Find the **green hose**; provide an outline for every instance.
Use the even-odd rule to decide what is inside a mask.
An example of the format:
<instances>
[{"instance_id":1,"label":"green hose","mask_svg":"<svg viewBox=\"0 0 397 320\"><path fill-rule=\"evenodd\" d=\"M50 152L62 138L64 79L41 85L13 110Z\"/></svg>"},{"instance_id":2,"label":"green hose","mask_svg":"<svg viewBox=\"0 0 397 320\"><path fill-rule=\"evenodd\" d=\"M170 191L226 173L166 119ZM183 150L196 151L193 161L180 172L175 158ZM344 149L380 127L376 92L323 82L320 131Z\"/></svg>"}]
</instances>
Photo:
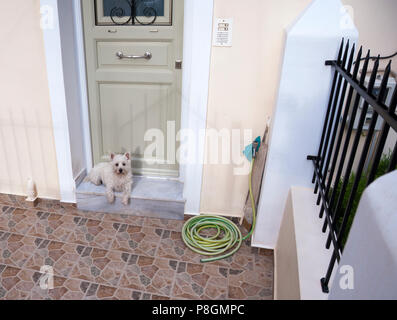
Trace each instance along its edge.
<instances>
[{"instance_id":1,"label":"green hose","mask_svg":"<svg viewBox=\"0 0 397 320\"><path fill-rule=\"evenodd\" d=\"M256 222L256 212L255 203L252 190L252 170L254 163L254 159L253 157L249 177L249 190L253 213L253 218L252 227L248 234L243 237L237 225L230 220L224 217L209 215L204 215L196 216L188 220L184 225L182 231L182 238L184 242L190 249L199 254L209 256L216 256L209 258L201 259L202 263L220 260L229 257L239 250L243 241L249 238L252 234L254 230ZM216 234L215 235L208 237L200 235L201 232L206 229L216 229Z\"/></svg>"}]
</instances>

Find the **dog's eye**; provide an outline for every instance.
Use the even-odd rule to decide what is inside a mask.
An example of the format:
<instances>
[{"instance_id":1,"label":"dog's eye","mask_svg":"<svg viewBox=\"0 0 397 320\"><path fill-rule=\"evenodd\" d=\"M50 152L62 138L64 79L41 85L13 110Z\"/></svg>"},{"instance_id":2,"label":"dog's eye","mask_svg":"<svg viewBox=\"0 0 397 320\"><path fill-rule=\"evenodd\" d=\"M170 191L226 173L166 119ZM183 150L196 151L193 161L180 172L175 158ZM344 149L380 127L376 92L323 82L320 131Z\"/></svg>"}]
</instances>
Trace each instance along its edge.
<instances>
[{"instance_id":1,"label":"dog's eye","mask_svg":"<svg viewBox=\"0 0 397 320\"><path fill-rule=\"evenodd\" d=\"M117 167L120 165L117 163L116 166Z\"/></svg>"},{"instance_id":2,"label":"dog's eye","mask_svg":"<svg viewBox=\"0 0 397 320\"><path fill-rule=\"evenodd\" d=\"M123 166L126 166L126 163L123 163Z\"/></svg>"}]
</instances>

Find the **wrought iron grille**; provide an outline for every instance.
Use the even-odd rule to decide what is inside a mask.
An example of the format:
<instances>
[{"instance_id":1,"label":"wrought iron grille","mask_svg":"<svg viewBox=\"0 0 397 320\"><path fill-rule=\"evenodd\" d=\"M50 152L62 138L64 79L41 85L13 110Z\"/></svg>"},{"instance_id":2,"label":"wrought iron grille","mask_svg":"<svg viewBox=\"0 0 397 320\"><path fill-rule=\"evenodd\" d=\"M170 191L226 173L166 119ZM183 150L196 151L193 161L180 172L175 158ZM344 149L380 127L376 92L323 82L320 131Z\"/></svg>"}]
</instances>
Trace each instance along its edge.
<instances>
[{"instance_id":1,"label":"wrought iron grille","mask_svg":"<svg viewBox=\"0 0 397 320\"><path fill-rule=\"evenodd\" d=\"M117 26L132 25L154 25L156 22L159 15L152 1L148 0L120 0L117 2L115 2L114 6L110 10L109 16L112 23ZM142 21L141 17L145 17L146 21ZM96 9L98 7L97 2L95 2ZM97 26L98 24L98 17L97 19Z\"/></svg>"},{"instance_id":2,"label":"wrought iron grille","mask_svg":"<svg viewBox=\"0 0 397 320\"><path fill-rule=\"evenodd\" d=\"M359 50L354 63L355 46L350 47L349 40L346 45L342 39L337 61L325 61L326 65L334 68L334 73L331 91L320 143L317 155L311 155L306 158L314 164L314 173L312 182L315 183L315 194L318 194L317 205L321 205L319 218L325 217L322 232L328 232L327 249L332 245L332 256L325 277L321 279L322 290L327 293L329 289L329 282L337 260L339 263L344 247L344 241L347 237L347 225L354 217L353 206L357 199L359 185L363 180L366 187L377 177L377 170L383 154L386 141L391 130L397 131L397 118L396 114L397 96L397 88L394 92L388 107L385 103L391 69L391 60L384 71L379 90L374 90L379 71L379 63L380 57L375 58L370 56L370 51L362 59L362 46ZM368 170L364 170L373 141L376 124L379 119L383 119L383 126L378 135L377 142ZM390 172L396 169L397 161L397 141L394 146L386 172ZM372 118L368 127L364 129L367 113L371 106L373 110ZM360 140L364 130L366 134L364 146L359 148ZM357 168L353 171L355 159L359 160ZM372 60L375 60L371 72L369 66ZM370 73L369 82L366 81L367 73ZM358 74L362 64L361 75Z\"/></svg>"}]
</instances>

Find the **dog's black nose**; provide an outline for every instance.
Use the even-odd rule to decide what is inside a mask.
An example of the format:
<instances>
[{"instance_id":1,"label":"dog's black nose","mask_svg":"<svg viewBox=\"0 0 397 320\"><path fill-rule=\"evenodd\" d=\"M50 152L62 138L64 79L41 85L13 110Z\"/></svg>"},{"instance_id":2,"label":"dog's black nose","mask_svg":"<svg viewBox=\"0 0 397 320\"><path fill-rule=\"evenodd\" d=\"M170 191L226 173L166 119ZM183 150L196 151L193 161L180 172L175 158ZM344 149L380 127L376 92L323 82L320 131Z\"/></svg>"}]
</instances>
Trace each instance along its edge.
<instances>
[{"instance_id":1,"label":"dog's black nose","mask_svg":"<svg viewBox=\"0 0 397 320\"><path fill-rule=\"evenodd\" d=\"M122 173L124 171L121 169L119 169L119 173Z\"/></svg>"}]
</instances>

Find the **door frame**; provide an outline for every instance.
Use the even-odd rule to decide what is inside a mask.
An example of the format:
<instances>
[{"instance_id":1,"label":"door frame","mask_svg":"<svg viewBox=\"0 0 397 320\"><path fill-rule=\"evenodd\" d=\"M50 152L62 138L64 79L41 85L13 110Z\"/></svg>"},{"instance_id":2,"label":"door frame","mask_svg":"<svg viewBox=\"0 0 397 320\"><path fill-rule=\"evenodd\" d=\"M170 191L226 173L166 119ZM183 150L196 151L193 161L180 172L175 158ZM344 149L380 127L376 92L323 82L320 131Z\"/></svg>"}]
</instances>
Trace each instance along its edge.
<instances>
[{"instance_id":1,"label":"door frame","mask_svg":"<svg viewBox=\"0 0 397 320\"><path fill-rule=\"evenodd\" d=\"M121 144L115 141L116 126L120 125L118 115L112 118L110 109L121 108L112 106L115 101L124 103L120 110L127 117L132 115L135 111L129 109L128 99L134 97L130 90L136 91L138 95L143 92L152 92L154 96L145 97L147 93L137 100L148 99L144 108L154 108L146 113L141 120L150 119L153 126L147 128L147 123L141 125L131 118L131 123L126 125L125 134L132 130L133 135L143 136L148 128L162 129L167 142L167 121L175 121L175 129L179 131L181 118L182 86L182 71L175 67L175 61L183 58L184 0L164 0L166 13L169 9L173 12L170 16L171 25L142 26L138 24L126 26L96 25L96 21L101 14L104 0L85 0L81 3L83 12L82 21L84 29L86 55L85 59L87 71L91 134L91 138L94 165L103 160L107 152L123 149L126 143L128 151L132 152L131 156L132 170L134 174L177 179L180 171L179 164L172 161L175 157L165 158L155 164L151 163L151 158L144 155L145 145L149 146L150 142L125 138ZM144 50L153 52L153 59L149 61L128 63L112 60L118 58L112 53L121 50ZM168 147L164 146L165 155L168 155ZM165 97L165 101L156 101L161 97ZM153 33L152 29L157 29L161 32ZM150 105L155 101L159 104L155 106ZM101 57L108 62L100 61ZM111 29L115 29L114 33L110 33ZM74 12L80 12L78 7ZM138 109L144 105L137 105ZM142 78L142 69L145 74ZM103 105L104 100L109 101ZM137 132L135 125L139 127Z\"/></svg>"},{"instance_id":2,"label":"door frame","mask_svg":"<svg viewBox=\"0 0 397 320\"><path fill-rule=\"evenodd\" d=\"M196 138L189 142L188 148L196 155L196 164L180 164L180 180L184 182L184 196L186 200L185 213L194 214L200 214L200 204L205 141L199 133L206 129L212 39L214 0L185 0L184 14L183 63L182 84L181 129L189 128L196 132ZM76 202L75 193L75 177L73 177L71 146L72 142L69 138L68 102L69 98L63 72L68 66L62 58L62 45L63 37L71 36L63 33L59 24L58 0L40 0L40 5L50 7L53 11L53 27L43 29L43 36L49 85L50 102L53 119L53 129L57 158L60 193L60 201L72 203ZM79 100L81 113L79 119L75 119L81 122L83 135L84 153L79 156L84 157L86 171L93 167L87 90L83 25L81 10L81 0L72 0L73 11L71 17L74 28L75 57L78 67L76 71L76 76L79 80L80 95Z\"/></svg>"}]
</instances>

